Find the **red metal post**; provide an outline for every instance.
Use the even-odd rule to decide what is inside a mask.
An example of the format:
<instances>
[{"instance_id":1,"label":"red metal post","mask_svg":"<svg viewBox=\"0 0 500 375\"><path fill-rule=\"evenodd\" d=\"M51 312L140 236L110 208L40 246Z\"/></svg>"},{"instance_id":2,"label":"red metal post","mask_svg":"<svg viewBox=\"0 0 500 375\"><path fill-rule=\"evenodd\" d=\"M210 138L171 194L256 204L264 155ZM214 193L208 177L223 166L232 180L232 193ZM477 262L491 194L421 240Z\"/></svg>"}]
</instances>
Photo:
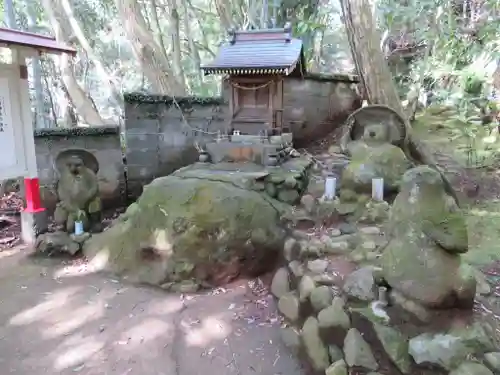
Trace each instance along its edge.
<instances>
[{"instance_id":1,"label":"red metal post","mask_svg":"<svg viewBox=\"0 0 500 375\"><path fill-rule=\"evenodd\" d=\"M28 171L28 176L24 179L26 207L23 211L30 213L34 213L41 212L45 210L41 204L41 198L40 191L39 180L37 176L36 164L31 163L33 167ZM26 65L20 65L20 79L26 81L28 78L28 71Z\"/></svg>"},{"instance_id":2,"label":"red metal post","mask_svg":"<svg viewBox=\"0 0 500 375\"><path fill-rule=\"evenodd\" d=\"M41 197L40 192L39 179L35 177L35 178L24 178L25 189L25 193L26 205L25 211L33 213L40 212L45 210L41 204Z\"/></svg>"}]
</instances>

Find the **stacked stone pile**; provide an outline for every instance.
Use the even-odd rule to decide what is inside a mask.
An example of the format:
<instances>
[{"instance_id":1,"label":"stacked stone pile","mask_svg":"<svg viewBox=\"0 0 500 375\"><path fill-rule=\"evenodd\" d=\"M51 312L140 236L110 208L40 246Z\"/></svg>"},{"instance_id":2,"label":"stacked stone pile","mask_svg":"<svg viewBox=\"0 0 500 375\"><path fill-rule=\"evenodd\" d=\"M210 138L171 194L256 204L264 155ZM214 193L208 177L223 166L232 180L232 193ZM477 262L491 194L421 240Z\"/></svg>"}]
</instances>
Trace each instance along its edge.
<instances>
[{"instance_id":1,"label":"stacked stone pile","mask_svg":"<svg viewBox=\"0 0 500 375\"><path fill-rule=\"evenodd\" d=\"M42 254L50 256L53 255L58 255L62 253L73 255L77 254L82 248L85 241L86 241L91 237L90 233L83 233L80 235L71 234L61 231L57 231L51 232L44 233L38 236L35 245L36 254Z\"/></svg>"},{"instance_id":2,"label":"stacked stone pile","mask_svg":"<svg viewBox=\"0 0 500 375\"><path fill-rule=\"evenodd\" d=\"M290 349L307 362L316 374L337 375L358 374L381 375L463 375L470 374L487 375L500 374L500 352L495 352L497 345L493 342L490 327L479 320L466 321L454 310L445 310L445 317L425 301L435 298L447 303L474 299L475 286L474 275L470 281L469 268L459 262L440 263L443 268L428 267L421 269L417 258L407 258L393 250L394 256L390 258L385 251L400 244L393 236L401 240L401 251L419 254L417 247L433 255L435 244L415 242L407 235L416 231L416 226L401 228L404 220L423 223L416 207L428 207L416 201L409 205L404 205L404 200L413 198L411 181L418 180L422 194L433 194L438 199L430 201L436 215L451 214L446 222L455 227L445 226L446 236L439 236L439 232L427 225L424 229L446 249L438 252L452 252L452 246L457 246L457 251L447 258L457 259L467 248L453 240L453 234L461 236L461 219L448 196L438 194L434 189L426 190L424 182L437 183L433 174L422 166L406 174L388 225L389 203L375 202L368 197L343 189L334 201L319 200L310 189L302 198L299 210L304 210L316 221L324 215L336 216L336 224L321 230L295 231L286 239L283 251L284 265L276 272L271 285L271 292L276 297L278 308L285 321L282 333L283 339ZM415 277L408 286L404 281L404 274ZM405 212L404 207L411 208L406 216L398 218L399 212ZM394 267L389 266L390 261L402 263ZM440 284L433 285L431 280L443 280ZM438 228L441 221L437 218L433 222ZM461 272L445 271L454 267ZM403 232L394 233L399 227ZM426 280L419 280L418 273ZM451 305L440 305L447 309Z\"/></svg>"},{"instance_id":3,"label":"stacked stone pile","mask_svg":"<svg viewBox=\"0 0 500 375\"><path fill-rule=\"evenodd\" d=\"M307 188L309 181L309 173L314 161L308 158L296 158L290 160L279 166L275 167L268 167L267 171L269 174L261 180L255 183L256 189L264 191L271 197L288 204L296 204Z\"/></svg>"},{"instance_id":4,"label":"stacked stone pile","mask_svg":"<svg viewBox=\"0 0 500 375\"><path fill-rule=\"evenodd\" d=\"M351 260L359 247L372 247L371 243L379 242L381 235L377 226L362 226L354 233L344 234L339 230L332 230L320 238L307 239L304 234L294 233L298 238L288 238L284 247L284 256L287 263L276 272L271 285L271 292L277 298L279 310L286 320L281 336L290 349L309 363L315 374L340 375L359 373L375 375L412 374L437 375L441 374L462 375L469 374L492 375L500 372L500 353L494 352L495 347L481 324L477 322L466 328L452 327L440 333L427 333L424 328L410 336L404 326L400 327L394 318L399 306L386 306L386 291L387 285L383 279L383 269L368 262L360 267ZM367 250L371 262L378 257L377 249ZM353 246L355 242L362 245Z\"/></svg>"},{"instance_id":5,"label":"stacked stone pile","mask_svg":"<svg viewBox=\"0 0 500 375\"><path fill-rule=\"evenodd\" d=\"M320 239L314 238L307 240L303 234L295 233L299 238L289 238L285 243L284 254L287 264L276 272L270 290L278 300L278 308L290 325L283 330L283 339L297 354L304 355L315 371L331 375L347 373L347 367L362 366L375 372L379 367L369 346L360 333L352 324L351 313L347 307L344 291L357 296L362 300L372 300L375 296L373 288L373 272L372 268L360 269L365 275L362 281L349 276L343 280L355 267L347 255L356 248L377 240L381 231L376 227L362 227L359 232L353 233L352 228L345 226L347 234L338 229L323 235Z\"/></svg>"}]
</instances>

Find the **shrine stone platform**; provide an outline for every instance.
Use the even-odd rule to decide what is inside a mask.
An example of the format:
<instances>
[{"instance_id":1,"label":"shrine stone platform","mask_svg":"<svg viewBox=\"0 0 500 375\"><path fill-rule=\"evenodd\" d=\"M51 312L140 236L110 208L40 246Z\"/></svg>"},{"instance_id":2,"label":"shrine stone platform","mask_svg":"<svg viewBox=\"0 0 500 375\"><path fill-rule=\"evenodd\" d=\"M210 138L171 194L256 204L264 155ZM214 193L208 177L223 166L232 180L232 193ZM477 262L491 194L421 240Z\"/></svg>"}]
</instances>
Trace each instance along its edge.
<instances>
[{"instance_id":1,"label":"shrine stone platform","mask_svg":"<svg viewBox=\"0 0 500 375\"><path fill-rule=\"evenodd\" d=\"M249 162L242 163L224 162L212 164L213 163L196 163L180 169L173 173L174 176L185 178L197 178L225 182L233 184L244 189L260 191L265 193L271 197L288 204L293 204L297 203L309 184L309 171L314 162L310 158L301 157L291 159L278 166L265 166Z\"/></svg>"}]
</instances>

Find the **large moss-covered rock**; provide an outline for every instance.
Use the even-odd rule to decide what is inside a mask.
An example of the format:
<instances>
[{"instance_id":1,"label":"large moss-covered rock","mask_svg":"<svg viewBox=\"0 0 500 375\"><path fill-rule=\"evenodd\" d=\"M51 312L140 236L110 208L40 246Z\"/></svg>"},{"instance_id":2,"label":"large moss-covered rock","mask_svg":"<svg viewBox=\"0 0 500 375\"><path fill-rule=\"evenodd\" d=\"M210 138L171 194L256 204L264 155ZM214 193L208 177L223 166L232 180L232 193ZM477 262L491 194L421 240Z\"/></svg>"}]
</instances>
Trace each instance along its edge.
<instances>
[{"instance_id":1,"label":"large moss-covered rock","mask_svg":"<svg viewBox=\"0 0 500 375\"><path fill-rule=\"evenodd\" d=\"M132 281L158 285L168 282L190 279L215 284L219 281L225 281L239 274L243 262L245 270L259 272L274 265L274 260L283 246L284 232L280 225L280 216L287 206L262 193L247 188L246 181L232 180L229 174L199 174L195 177L180 170L173 175L156 179L145 188L137 203L106 231L93 237L85 243L84 254L95 261L104 260L108 269L127 276Z\"/></svg>"},{"instance_id":2,"label":"large moss-covered rock","mask_svg":"<svg viewBox=\"0 0 500 375\"><path fill-rule=\"evenodd\" d=\"M401 177L411 165L401 149L390 144L383 144L377 146L360 149L358 154L353 155L351 161L344 170L342 176L342 187L353 189L359 192L371 192L372 188L372 179L377 178L383 178L386 191L395 191L398 189Z\"/></svg>"},{"instance_id":3,"label":"large moss-covered rock","mask_svg":"<svg viewBox=\"0 0 500 375\"><path fill-rule=\"evenodd\" d=\"M348 150L351 157L351 161L343 171L341 183L343 188L350 189L364 193L371 193L372 187L372 179L377 178L383 178L385 191L396 191L399 187L400 181L403 175L412 165L401 149L393 145L387 141L387 132L388 127L381 124L373 124L365 127L364 134L361 140L352 142L352 145L348 145Z\"/></svg>"},{"instance_id":4,"label":"large moss-covered rock","mask_svg":"<svg viewBox=\"0 0 500 375\"><path fill-rule=\"evenodd\" d=\"M495 346L485 331L483 324L476 322L470 326L453 328L449 332L433 334L429 333L425 333L417 336L410 339L408 344L409 348L408 351L417 364L433 364L448 369L456 368L461 363L468 358L475 357L482 353L492 350ZM476 374L474 371L470 374Z\"/></svg>"},{"instance_id":5,"label":"large moss-covered rock","mask_svg":"<svg viewBox=\"0 0 500 375\"><path fill-rule=\"evenodd\" d=\"M408 340L403 334L396 329L382 324L375 323L373 327L377 336L386 352L391 360L403 374L408 374L410 371L411 361L408 352Z\"/></svg>"},{"instance_id":6,"label":"large moss-covered rock","mask_svg":"<svg viewBox=\"0 0 500 375\"><path fill-rule=\"evenodd\" d=\"M375 358L369 345L363 338L360 332L355 328L351 328L348 332L344 340L344 351L346 363L351 367L358 366L366 368L370 370L378 370L378 364Z\"/></svg>"},{"instance_id":7,"label":"large moss-covered rock","mask_svg":"<svg viewBox=\"0 0 500 375\"><path fill-rule=\"evenodd\" d=\"M493 375L493 372L492 372L482 364L473 362L466 362L464 363L463 363L457 368L450 372L450 375L473 375L471 374L478 375Z\"/></svg>"},{"instance_id":8,"label":"large moss-covered rock","mask_svg":"<svg viewBox=\"0 0 500 375\"><path fill-rule=\"evenodd\" d=\"M438 172L428 166L420 166L409 171L404 175L402 187L392 206L387 231L389 242L384 251L381 259L384 278L394 289L400 291L405 297L416 300L424 306L432 307L471 306L475 295L476 281L472 267L462 263L460 253L467 252L468 246L467 229L465 219L455 202L445 191L442 178Z\"/></svg>"}]
</instances>

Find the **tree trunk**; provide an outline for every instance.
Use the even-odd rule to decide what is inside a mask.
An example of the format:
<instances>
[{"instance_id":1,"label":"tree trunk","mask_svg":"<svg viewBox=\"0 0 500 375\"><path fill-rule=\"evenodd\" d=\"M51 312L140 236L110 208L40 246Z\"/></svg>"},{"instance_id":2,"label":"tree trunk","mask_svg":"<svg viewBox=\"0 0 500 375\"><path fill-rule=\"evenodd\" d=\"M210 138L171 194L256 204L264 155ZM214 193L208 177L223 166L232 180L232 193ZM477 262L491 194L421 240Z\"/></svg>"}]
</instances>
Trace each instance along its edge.
<instances>
[{"instance_id":1,"label":"tree trunk","mask_svg":"<svg viewBox=\"0 0 500 375\"><path fill-rule=\"evenodd\" d=\"M402 143L402 149L407 157L416 165L429 165L440 173L444 182L446 191L459 203L457 196L435 159L433 154L424 143L419 140L412 134L411 127L400 100L393 78L380 47L381 37L376 27L371 5L367 0L341 0L341 4L348 38L356 68L365 92L366 98L370 104L386 105L396 111L404 122L406 136ZM347 125L352 127L354 122Z\"/></svg>"},{"instance_id":2,"label":"tree trunk","mask_svg":"<svg viewBox=\"0 0 500 375\"><path fill-rule=\"evenodd\" d=\"M234 26L231 15L232 11L232 7L231 2L225 2L222 0L215 0L214 4L217 14L219 17L223 31L226 33Z\"/></svg>"},{"instance_id":3,"label":"tree trunk","mask_svg":"<svg viewBox=\"0 0 500 375\"><path fill-rule=\"evenodd\" d=\"M156 33L157 41L161 48L162 52L163 53L167 56L168 55L168 51L165 45L164 39L163 36L163 32L159 21L158 12L158 6L156 0L151 0L150 3L150 10L153 22L156 29Z\"/></svg>"},{"instance_id":4,"label":"tree trunk","mask_svg":"<svg viewBox=\"0 0 500 375\"><path fill-rule=\"evenodd\" d=\"M172 55L173 53L172 62L173 68L175 75L183 87L187 87L182 66L182 52L181 48L180 25L180 17L177 2L176 0L168 0L169 16L170 31L172 44Z\"/></svg>"},{"instance_id":5,"label":"tree trunk","mask_svg":"<svg viewBox=\"0 0 500 375\"><path fill-rule=\"evenodd\" d=\"M198 25L202 39L203 44L201 42L197 44L198 48L200 48L210 54L211 57L214 58L216 57L216 53L211 49L211 44L208 39L206 31L204 30L204 26L201 20L202 19L197 12L190 0L185 0L193 17L196 21ZM228 32L225 28L223 31L224 35Z\"/></svg>"},{"instance_id":6,"label":"tree trunk","mask_svg":"<svg viewBox=\"0 0 500 375\"><path fill-rule=\"evenodd\" d=\"M4 21L7 27L12 29L16 29L17 27L16 23L16 19L13 0L4 0L3 4L4 6Z\"/></svg>"},{"instance_id":7,"label":"tree trunk","mask_svg":"<svg viewBox=\"0 0 500 375\"><path fill-rule=\"evenodd\" d=\"M370 104L380 104L389 106L406 119L405 113L402 106L394 81L382 52L380 48L381 36L377 30L374 20L370 3L366 0L341 0L342 9L348 38L355 64L362 83L365 89L366 98Z\"/></svg>"},{"instance_id":8,"label":"tree trunk","mask_svg":"<svg viewBox=\"0 0 500 375\"><path fill-rule=\"evenodd\" d=\"M93 105L93 103L81 87L75 77L73 66L72 59L69 55L63 54L60 57L60 62L61 76L63 83L78 114L82 118L83 122L91 126L100 126L105 125L105 122Z\"/></svg>"},{"instance_id":9,"label":"tree trunk","mask_svg":"<svg viewBox=\"0 0 500 375\"><path fill-rule=\"evenodd\" d=\"M98 112L93 106L91 101L79 84L74 74L72 63L72 58L66 54L62 54L60 58L61 78L78 113L86 124L93 126L100 126L105 125L104 121ZM54 31L56 40L70 45L69 32L61 24L61 18L58 11L59 7L57 1L43 0L42 3L46 14Z\"/></svg>"},{"instance_id":10,"label":"tree trunk","mask_svg":"<svg viewBox=\"0 0 500 375\"><path fill-rule=\"evenodd\" d=\"M188 40L189 51L191 56L189 57L193 63L194 68L196 72L197 81L196 86L201 87L203 80L203 76L200 68L201 64L201 60L198 48L197 48L191 28L190 23L190 19L193 19L195 17L191 17L190 12L187 6L187 0L182 0L183 11L184 15L183 19L184 21L184 31L185 35Z\"/></svg>"},{"instance_id":11,"label":"tree trunk","mask_svg":"<svg viewBox=\"0 0 500 375\"><path fill-rule=\"evenodd\" d=\"M44 90L42 82L42 72L40 60L38 57L32 57L31 60L35 92L35 106L36 110L35 115L35 126L38 128L46 128L50 127L50 123L47 121L45 107L45 99ZM25 7L26 11L27 21L28 27L28 31L34 32L34 28L36 27L36 9L33 8L33 3L27 2Z\"/></svg>"},{"instance_id":12,"label":"tree trunk","mask_svg":"<svg viewBox=\"0 0 500 375\"><path fill-rule=\"evenodd\" d=\"M47 77L50 73L54 78L56 75L56 71L52 59L47 60L47 57L42 57L40 60L41 74L45 83L45 87L49 88L51 86ZM51 90L47 90L48 101L50 106L50 113L52 117L53 121L53 126L57 128L57 122L58 118L54 101L53 96ZM49 65L49 67L45 66Z\"/></svg>"},{"instance_id":13,"label":"tree trunk","mask_svg":"<svg viewBox=\"0 0 500 375\"><path fill-rule=\"evenodd\" d=\"M140 8L136 0L116 0L115 2L128 39L132 45L132 49L137 59L140 63L145 74L157 94L179 95L182 96L186 94L185 87L177 80L167 57L162 51L160 47L148 29Z\"/></svg>"},{"instance_id":14,"label":"tree trunk","mask_svg":"<svg viewBox=\"0 0 500 375\"><path fill-rule=\"evenodd\" d=\"M75 17L71 4L68 0L59 0L62 10L63 10L73 34L76 37L80 45L85 51L95 67L101 81L107 82L112 97L117 107L121 107L122 103L121 96L111 76L102 63L94 51L87 39L78 21Z\"/></svg>"}]
</instances>

